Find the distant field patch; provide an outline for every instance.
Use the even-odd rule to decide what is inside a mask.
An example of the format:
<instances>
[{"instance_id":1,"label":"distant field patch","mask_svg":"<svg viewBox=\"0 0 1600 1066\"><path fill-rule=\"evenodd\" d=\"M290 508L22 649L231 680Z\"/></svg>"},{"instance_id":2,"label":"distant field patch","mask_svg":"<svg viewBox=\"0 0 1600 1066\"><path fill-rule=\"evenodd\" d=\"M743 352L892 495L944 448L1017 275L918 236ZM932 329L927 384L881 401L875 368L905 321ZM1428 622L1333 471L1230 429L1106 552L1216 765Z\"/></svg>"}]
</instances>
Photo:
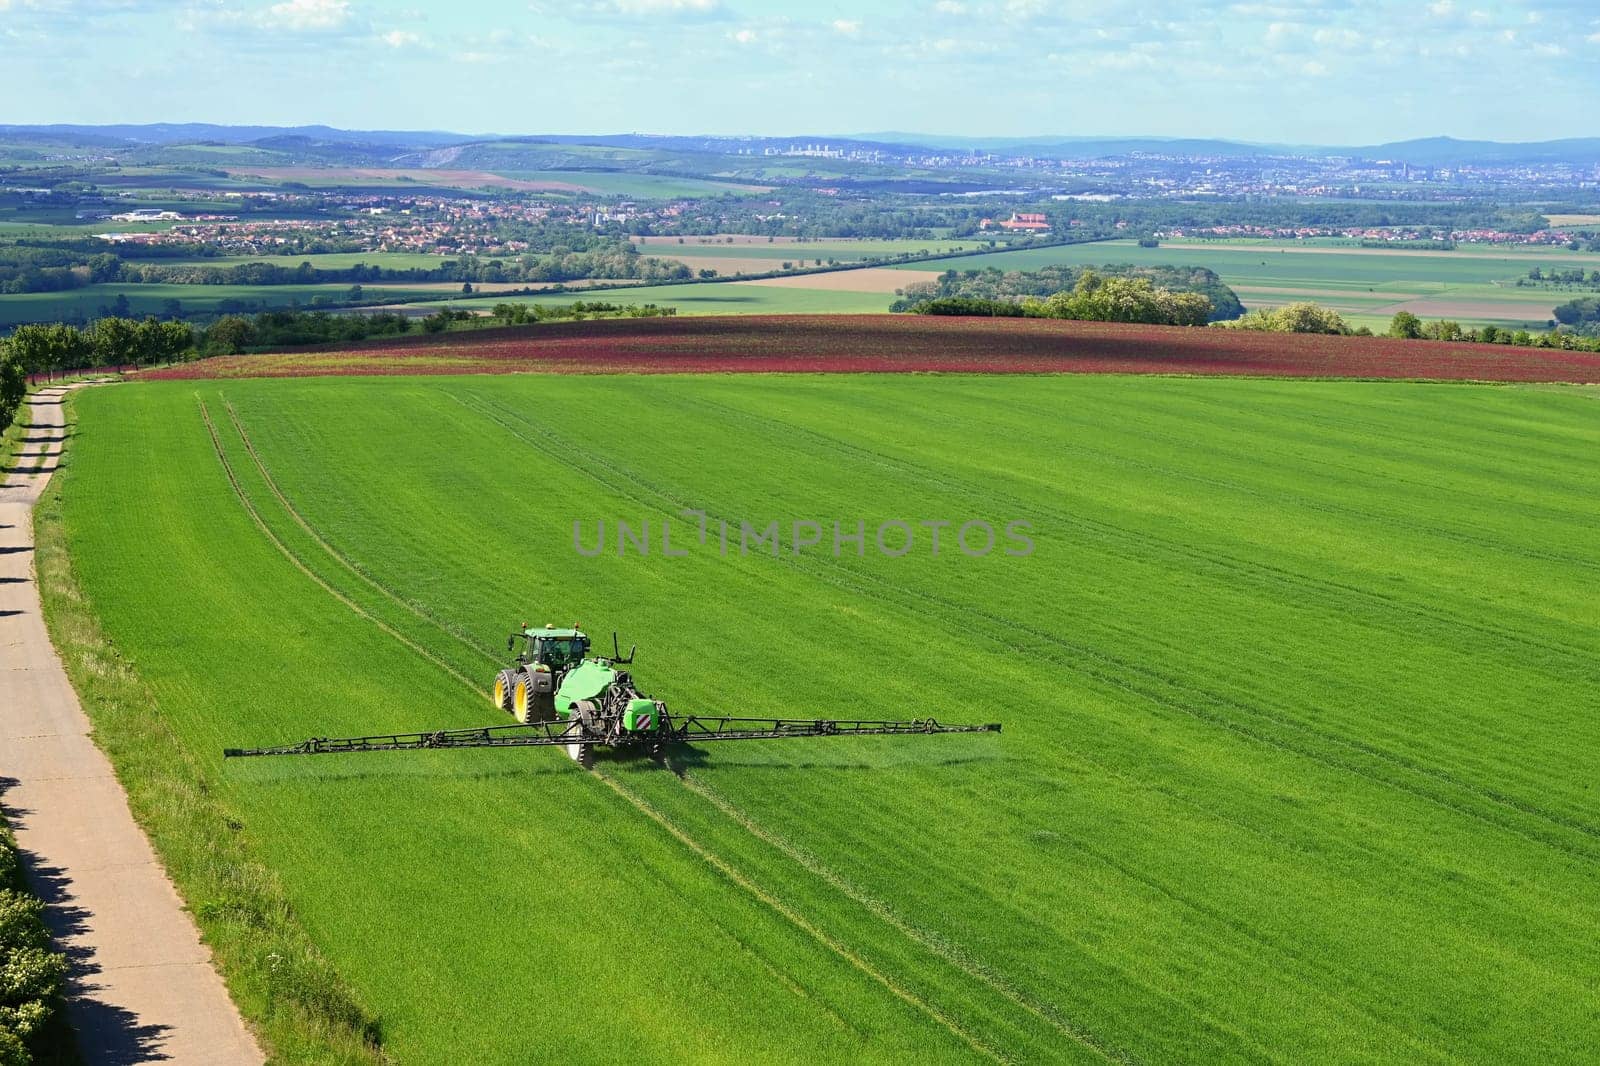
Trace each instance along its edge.
<instances>
[{"instance_id":1,"label":"distant field patch","mask_svg":"<svg viewBox=\"0 0 1600 1066\"><path fill-rule=\"evenodd\" d=\"M756 280L739 284L801 289L830 290L848 292L893 294L910 284L935 281L941 274L937 271L911 271L872 267L804 274Z\"/></svg>"},{"instance_id":2,"label":"distant field patch","mask_svg":"<svg viewBox=\"0 0 1600 1066\"><path fill-rule=\"evenodd\" d=\"M111 283L62 292L0 295L0 328L31 322L84 321L112 311L119 297L126 297L126 313L136 317L169 312L171 301L177 300L181 313L210 313L221 311L226 301L240 301L242 305L252 307L316 309L313 301L319 297L328 302L342 302L349 296L349 284L276 285L266 286ZM390 296L397 300L435 297L438 292L419 285L373 286L374 294Z\"/></svg>"},{"instance_id":3,"label":"distant field patch","mask_svg":"<svg viewBox=\"0 0 1600 1066\"><path fill-rule=\"evenodd\" d=\"M634 304L653 303L677 308L681 315L880 314L887 311L889 300L883 294L759 285L739 282L703 282L663 285L630 285L619 289L603 288L617 283L595 281L596 292L589 298ZM542 295L509 297L508 302L531 304L569 304L575 297L569 292ZM481 300L469 298L449 301L450 308L489 308L502 300L493 296ZM569 288L581 287L570 283Z\"/></svg>"},{"instance_id":4,"label":"distant field patch","mask_svg":"<svg viewBox=\"0 0 1600 1066\"><path fill-rule=\"evenodd\" d=\"M1492 320L1544 323L1552 318L1554 304L1550 301L1536 302L1454 300L1424 297L1380 309L1380 313L1392 314L1404 309L1425 318L1444 318L1475 321Z\"/></svg>"},{"instance_id":5,"label":"distant field patch","mask_svg":"<svg viewBox=\"0 0 1600 1066\"><path fill-rule=\"evenodd\" d=\"M683 263L694 271L713 270L720 278L740 274L764 274L781 269L783 261L775 257L760 257L742 256L731 252L725 255L691 255L665 248L653 247L641 250L649 256ZM816 265L808 260L806 266Z\"/></svg>"},{"instance_id":6,"label":"distant field patch","mask_svg":"<svg viewBox=\"0 0 1600 1066\"><path fill-rule=\"evenodd\" d=\"M788 236L736 235L718 235L713 238L701 238L687 239L682 241L678 238L669 236L638 236L633 238L638 244L669 244L690 243L710 245L716 244L725 245L749 245L774 243L783 244L792 244L798 242L800 238Z\"/></svg>"},{"instance_id":7,"label":"distant field patch","mask_svg":"<svg viewBox=\"0 0 1600 1066\"><path fill-rule=\"evenodd\" d=\"M1600 214L1551 214L1545 216L1553 227L1583 226L1595 226L1600 225Z\"/></svg>"},{"instance_id":8,"label":"distant field patch","mask_svg":"<svg viewBox=\"0 0 1600 1066\"><path fill-rule=\"evenodd\" d=\"M172 266L230 267L245 264L267 264L279 266L296 267L306 261L316 269L343 270L359 265L376 266L388 269L436 269L446 260L460 258L427 253L374 251L366 252L317 253L293 255L237 255L183 259L163 259L151 261L151 265Z\"/></svg>"},{"instance_id":9,"label":"distant field patch","mask_svg":"<svg viewBox=\"0 0 1600 1066\"><path fill-rule=\"evenodd\" d=\"M979 243L943 240L889 239L808 239L741 236L717 238L635 237L635 242L654 255L673 257L727 256L735 247L743 257L811 260L833 258L846 262L870 257L909 254L933 255L975 249Z\"/></svg>"},{"instance_id":10,"label":"distant field patch","mask_svg":"<svg viewBox=\"0 0 1600 1066\"><path fill-rule=\"evenodd\" d=\"M768 192L773 186L733 182L728 182L624 171L550 170L507 170L497 172L522 181L578 184L583 190L601 195L643 198L694 198L730 194Z\"/></svg>"}]
</instances>

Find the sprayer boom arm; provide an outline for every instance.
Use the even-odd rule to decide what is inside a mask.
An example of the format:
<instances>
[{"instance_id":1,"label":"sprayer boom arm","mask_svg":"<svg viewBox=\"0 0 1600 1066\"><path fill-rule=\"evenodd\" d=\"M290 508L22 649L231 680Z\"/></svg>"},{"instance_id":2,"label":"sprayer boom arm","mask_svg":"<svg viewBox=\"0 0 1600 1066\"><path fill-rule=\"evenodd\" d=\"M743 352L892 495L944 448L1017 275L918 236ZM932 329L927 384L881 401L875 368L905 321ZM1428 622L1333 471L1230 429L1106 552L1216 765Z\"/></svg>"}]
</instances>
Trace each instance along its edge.
<instances>
[{"instance_id":1,"label":"sprayer boom arm","mask_svg":"<svg viewBox=\"0 0 1600 1066\"><path fill-rule=\"evenodd\" d=\"M618 718L602 716L585 721L574 719L536 723L343 738L312 738L297 744L273 747L224 749L224 757L330 754L352 752L429 749L585 745L634 746L709 741L769 739L821 736L925 734L999 732L1000 724L944 725L931 718L903 721L817 720L699 716L676 718L662 714L654 729L620 732Z\"/></svg>"}]
</instances>

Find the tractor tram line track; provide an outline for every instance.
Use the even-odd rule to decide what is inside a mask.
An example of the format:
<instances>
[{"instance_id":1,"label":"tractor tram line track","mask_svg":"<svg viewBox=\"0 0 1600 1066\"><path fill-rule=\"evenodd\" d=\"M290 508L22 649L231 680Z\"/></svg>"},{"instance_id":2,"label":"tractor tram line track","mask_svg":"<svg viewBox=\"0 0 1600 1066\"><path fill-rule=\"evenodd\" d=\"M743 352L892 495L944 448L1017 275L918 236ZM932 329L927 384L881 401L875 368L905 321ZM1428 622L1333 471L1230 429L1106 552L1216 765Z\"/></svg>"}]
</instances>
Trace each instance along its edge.
<instances>
[{"instance_id":1,"label":"tractor tram line track","mask_svg":"<svg viewBox=\"0 0 1600 1066\"><path fill-rule=\"evenodd\" d=\"M674 770L688 787L758 838L772 846L864 908L1026 1010L1037 1014L1066 1036L1122 1063L1141 1062L1128 1052L1104 1047L1095 1035L1079 1027L1049 1005L1025 993L955 943L909 922L885 903L830 868L801 846L765 827L686 768ZM1273 950L1292 962L1299 972L1276 971L1279 977L1291 977L1297 986L1312 997L1326 994L1315 960L1256 929L1096 849L1071 840L1071 845L1089 858L1191 912L1198 920L1226 929L1249 943L1231 946L1251 960L1260 956L1247 945ZM1370 1007L1337 997L1329 1001L1367 1022L1388 1028L1394 1037L1411 1043L1416 1062L1439 1055ZM1171 801L1208 817L1222 816L1173 790L1157 786L1153 789ZM1128 785L1141 788L1152 787L1087 756L1079 759ZM1245 832L1259 832L1256 826L1223 816L1222 820ZM1172 999L1129 976L1155 997ZM1273 836L1273 841L1289 847L1288 838Z\"/></svg>"},{"instance_id":2,"label":"tractor tram line track","mask_svg":"<svg viewBox=\"0 0 1600 1066\"><path fill-rule=\"evenodd\" d=\"M977 615L1004 631L1021 633L1058 651L1007 644L1014 651L1038 655L1057 665L1084 673L1103 683L1161 707L1226 730L1247 739L1343 771L1591 863L1600 861L1600 848L1574 846L1574 842L1462 804L1416 784L1369 771L1336 756L1241 723L1221 711L1233 711L1282 730L1304 734L1328 744L1435 781L1506 810L1600 841L1600 827L1542 808L1489 787L1462 780L1442 768L1318 727L1289 715L1248 704L1226 694L1202 688L1138 662L989 611L909 587L893 585L866 572L842 566L828 566L808 557L781 556L779 560L847 591L906 609L928 604L941 608L940 615ZM684 501L632 473L596 458L598 464L659 498L652 502L609 481L575 461L568 442L547 430L539 431L550 444L537 442L488 414L514 436L606 488L646 506L659 507L663 501L680 510ZM1220 710L1202 711L1185 700L1160 693L1157 685L1173 689ZM1105 663L1110 669L1089 667L1088 662Z\"/></svg>"},{"instance_id":3,"label":"tractor tram line track","mask_svg":"<svg viewBox=\"0 0 1600 1066\"><path fill-rule=\"evenodd\" d=\"M1000 1063L1012 1063L1011 1058L967 1031L944 1012L911 992L840 941L824 932L807 918L677 826L649 802L607 773L594 772L610 789L729 881L830 951L877 982L902 1001L924 1013L982 1056ZM260 531L289 562L335 600L447 674L475 695L480 695L478 685L362 607L317 574L275 535L247 496L226 454L205 401L195 396L216 456L236 498ZM490 651L461 638L405 600L389 592L389 597L398 605L492 659ZM335 550L302 519L306 532L330 554L338 558ZM1121 1061L1096 1045L1084 1044L1109 1060ZM791 978L781 982L806 999ZM290 509L287 500L278 495L286 510ZM243 438L243 427L234 420ZM366 577L345 563L359 577Z\"/></svg>"},{"instance_id":4,"label":"tractor tram line track","mask_svg":"<svg viewBox=\"0 0 1600 1066\"><path fill-rule=\"evenodd\" d=\"M228 459L206 404L197 396L200 412L216 455L235 497L258 529L280 554L316 585L346 607L461 683L477 691L471 680L430 651L412 640L369 612L319 575L274 533L249 498Z\"/></svg>"},{"instance_id":5,"label":"tractor tram line track","mask_svg":"<svg viewBox=\"0 0 1600 1066\"><path fill-rule=\"evenodd\" d=\"M984 1057L1000 1063L1011 1063L1013 1059L967 1031L947 1014L910 991L877 968L847 945L833 937L789 905L757 884L735 866L693 838L647 801L608 774L598 773L599 779L642 814L650 819L730 882L739 887L841 958L880 984L902 1001L926 1014ZM1101 1050L1102 1057L1112 1058Z\"/></svg>"},{"instance_id":6,"label":"tractor tram line track","mask_svg":"<svg viewBox=\"0 0 1600 1066\"><path fill-rule=\"evenodd\" d=\"M259 453L231 403L223 397L223 405L246 450L264 481L283 509L328 556L397 606L439 629L488 661L499 664L499 658L445 622L403 597L367 572L342 553L301 514L285 495Z\"/></svg>"},{"instance_id":7,"label":"tractor tram line track","mask_svg":"<svg viewBox=\"0 0 1600 1066\"><path fill-rule=\"evenodd\" d=\"M776 832L763 827L756 819L683 767L674 771L687 788L737 823L753 836L772 847L890 926L974 979L986 985L1023 1009L1047 1022L1059 1033L1111 1061L1136 1064L1141 1061L1128 1053L1107 1047L1101 1040L1063 1016L1051 1006L1023 993L988 966L945 938L914 925L881 900L861 889L815 856Z\"/></svg>"}]
</instances>

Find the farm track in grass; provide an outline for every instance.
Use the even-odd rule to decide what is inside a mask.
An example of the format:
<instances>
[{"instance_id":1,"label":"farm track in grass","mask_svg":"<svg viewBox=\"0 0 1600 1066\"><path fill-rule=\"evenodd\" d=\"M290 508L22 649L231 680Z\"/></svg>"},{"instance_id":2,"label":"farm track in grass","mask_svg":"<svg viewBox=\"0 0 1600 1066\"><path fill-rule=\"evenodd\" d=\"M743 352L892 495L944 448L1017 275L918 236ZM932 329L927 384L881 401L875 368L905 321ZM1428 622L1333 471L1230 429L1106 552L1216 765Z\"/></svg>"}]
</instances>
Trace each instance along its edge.
<instances>
[{"instance_id":1,"label":"farm track in grass","mask_svg":"<svg viewBox=\"0 0 1600 1066\"><path fill-rule=\"evenodd\" d=\"M578 988L605 996L617 1025L542 1013L538 1047L567 1060L976 1061L1570 1060L1600 1036L1587 996L1600 972L1584 946L1600 933L1591 783L1600 766L1592 720L1600 612L1589 595L1599 434L1584 390L1112 377L539 377L138 384L83 397L81 446L62 486L74 556L116 642L329 959L382 1020L386 1048L402 1062L526 1060L528 1014ZM594 778L549 752L441 752L218 764L220 746L503 721L482 694L506 626L539 611L639 642L639 683L679 711L1004 720L1002 737L730 744L674 753L671 771L606 757ZM890 517L1033 521L1037 552L1026 558L872 554L872 524ZM697 545L683 507L736 521L866 519L869 553L740 554ZM571 522L671 520L688 558L575 553Z\"/></svg>"},{"instance_id":2,"label":"farm track in grass","mask_svg":"<svg viewBox=\"0 0 1600 1066\"><path fill-rule=\"evenodd\" d=\"M271 530L240 484L233 467L227 458L207 407L202 400L199 405L200 413L212 442L219 463L239 503L266 539L305 576L334 599L456 680L476 691L477 687L473 681L425 648L370 614L353 600L312 570L304 558L293 551Z\"/></svg>"},{"instance_id":3,"label":"farm track in grass","mask_svg":"<svg viewBox=\"0 0 1600 1066\"><path fill-rule=\"evenodd\" d=\"M607 320L486 329L440 337L427 335L329 349L214 357L141 375L152 380L316 376L553 373L866 373L1121 374L1600 383L1600 354L1475 344L1080 322L875 314L829 315L795 314Z\"/></svg>"},{"instance_id":4,"label":"farm track in grass","mask_svg":"<svg viewBox=\"0 0 1600 1066\"><path fill-rule=\"evenodd\" d=\"M266 485L286 513L328 556L392 603L434 626L481 655L490 662L499 663L501 658L485 647L473 643L472 639L460 631L447 625L418 605L405 599L369 574L331 544L320 532L310 525L284 494L260 456L232 404L223 400L231 422L247 452Z\"/></svg>"}]
</instances>

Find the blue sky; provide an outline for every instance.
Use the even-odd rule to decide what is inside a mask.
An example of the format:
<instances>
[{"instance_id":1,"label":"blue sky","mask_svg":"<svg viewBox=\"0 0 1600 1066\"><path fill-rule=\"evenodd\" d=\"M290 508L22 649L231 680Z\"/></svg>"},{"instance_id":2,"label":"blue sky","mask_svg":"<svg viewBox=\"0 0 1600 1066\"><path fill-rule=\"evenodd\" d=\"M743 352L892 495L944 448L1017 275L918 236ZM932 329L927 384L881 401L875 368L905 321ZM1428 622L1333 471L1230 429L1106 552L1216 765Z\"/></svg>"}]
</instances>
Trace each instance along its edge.
<instances>
[{"instance_id":1,"label":"blue sky","mask_svg":"<svg viewBox=\"0 0 1600 1066\"><path fill-rule=\"evenodd\" d=\"M1436 134L1514 140L1600 134L1600 0L1154 0L878 0L869 4L732 0L404 1L386 5L355 0L0 0L0 65L7 87L0 122L95 122L199 121L504 132L839 133L890 130L1005 136L1135 134L1229 137L1253 141L1358 144Z\"/></svg>"}]
</instances>

